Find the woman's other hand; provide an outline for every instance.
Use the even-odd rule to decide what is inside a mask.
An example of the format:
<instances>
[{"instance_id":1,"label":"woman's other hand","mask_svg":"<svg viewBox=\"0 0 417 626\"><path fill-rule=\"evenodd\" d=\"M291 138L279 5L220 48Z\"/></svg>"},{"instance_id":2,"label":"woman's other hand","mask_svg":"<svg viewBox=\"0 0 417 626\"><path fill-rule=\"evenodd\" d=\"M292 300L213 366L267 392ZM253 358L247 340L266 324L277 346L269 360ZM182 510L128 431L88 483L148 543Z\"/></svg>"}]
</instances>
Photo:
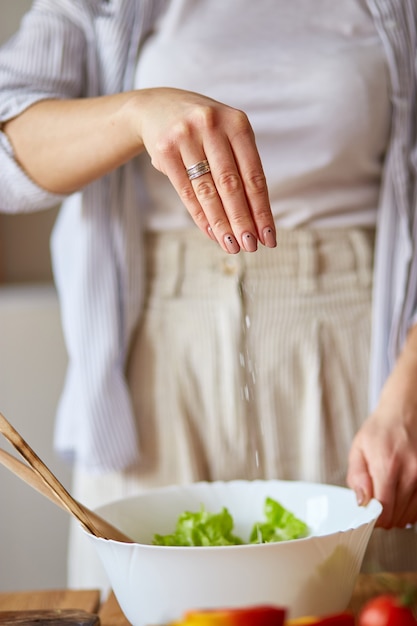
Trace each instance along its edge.
<instances>
[{"instance_id":1,"label":"woman's other hand","mask_svg":"<svg viewBox=\"0 0 417 626\"><path fill-rule=\"evenodd\" d=\"M382 391L377 408L367 419L355 437L350 452L347 479L348 486L356 492L359 503L366 504L372 496L383 504L383 511L376 525L384 528L403 527L417 522L417 325L409 333L404 349Z\"/></svg>"}]
</instances>

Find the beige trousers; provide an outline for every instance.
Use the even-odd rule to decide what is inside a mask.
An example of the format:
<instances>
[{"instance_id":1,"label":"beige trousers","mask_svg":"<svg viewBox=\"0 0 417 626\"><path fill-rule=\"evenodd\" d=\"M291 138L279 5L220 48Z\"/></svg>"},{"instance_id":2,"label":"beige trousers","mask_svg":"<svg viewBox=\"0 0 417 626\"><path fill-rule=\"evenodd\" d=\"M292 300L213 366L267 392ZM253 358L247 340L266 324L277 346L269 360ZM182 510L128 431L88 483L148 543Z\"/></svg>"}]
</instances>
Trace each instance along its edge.
<instances>
[{"instance_id":1,"label":"beige trousers","mask_svg":"<svg viewBox=\"0 0 417 626\"><path fill-rule=\"evenodd\" d=\"M344 485L351 440L367 413L367 397L374 232L365 230L307 230L279 231L277 249L260 248L255 254L228 255L197 231L191 231L147 236L148 285L145 311L132 346L127 374L137 417L142 454L142 464L128 472L89 477L75 470L74 494L91 507L156 486L199 480L269 478L296 479ZM369 569L417 568L417 537L412 531L378 532L364 564ZM69 585L106 588L99 566L78 529L72 528L69 564Z\"/></svg>"}]
</instances>

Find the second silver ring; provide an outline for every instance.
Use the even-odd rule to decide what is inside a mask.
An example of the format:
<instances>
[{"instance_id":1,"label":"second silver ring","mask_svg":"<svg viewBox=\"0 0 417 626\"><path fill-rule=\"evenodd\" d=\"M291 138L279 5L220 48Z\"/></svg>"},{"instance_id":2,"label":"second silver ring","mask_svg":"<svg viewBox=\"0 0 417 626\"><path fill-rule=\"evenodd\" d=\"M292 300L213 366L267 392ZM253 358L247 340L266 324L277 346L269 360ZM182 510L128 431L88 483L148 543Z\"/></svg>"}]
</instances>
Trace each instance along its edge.
<instances>
[{"instance_id":1,"label":"second silver ring","mask_svg":"<svg viewBox=\"0 0 417 626\"><path fill-rule=\"evenodd\" d=\"M210 166L207 160L203 160L185 169L186 170L189 180L192 180L210 172L211 170Z\"/></svg>"}]
</instances>

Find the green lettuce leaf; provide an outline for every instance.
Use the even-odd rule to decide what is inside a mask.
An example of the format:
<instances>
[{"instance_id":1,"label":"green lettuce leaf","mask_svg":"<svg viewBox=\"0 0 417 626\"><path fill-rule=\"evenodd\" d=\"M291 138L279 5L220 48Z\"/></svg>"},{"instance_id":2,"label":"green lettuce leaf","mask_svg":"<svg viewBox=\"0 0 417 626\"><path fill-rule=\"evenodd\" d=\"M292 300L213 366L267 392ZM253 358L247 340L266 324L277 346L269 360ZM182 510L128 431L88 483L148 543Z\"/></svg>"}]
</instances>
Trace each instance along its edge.
<instances>
[{"instance_id":1,"label":"green lettuce leaf","mask_svg":"<svg viewBox=\"0 0 417 626\"><path fill-rule=\"evenodd\" d=\"M180 515L173 534L164 535L154 534L153 545L178 546L214 546L237 545L244 542L232 533L234 524L233 519L228 510L224 507L220 513L215 514L207 512L203 504L198 512L192 512L186 511Z\"/></svg>"},{"instance_id":2,"label":"green lettuce leaf","mask_svg":"<svg viewBox=\"0 0 417 626\"><path fill-rule=\"evenodd\" d=\"M291 512L286 509L279 503L271 498L267 497L265 501L264 510L266 521L255 523L251 532L249 542L252 543L263 543L283 541L304 537L308 535L309 531L307 524L300 520Z\"/></svg>"}]
</instances>

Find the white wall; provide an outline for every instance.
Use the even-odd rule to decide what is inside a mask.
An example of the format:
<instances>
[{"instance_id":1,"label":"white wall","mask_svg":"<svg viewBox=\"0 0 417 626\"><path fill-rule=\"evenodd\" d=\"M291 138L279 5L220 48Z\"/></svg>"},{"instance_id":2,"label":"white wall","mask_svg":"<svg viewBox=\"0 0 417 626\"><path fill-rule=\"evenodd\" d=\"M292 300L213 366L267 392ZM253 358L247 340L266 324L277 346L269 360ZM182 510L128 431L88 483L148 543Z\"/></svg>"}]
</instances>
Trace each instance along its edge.
<instances>
[{"instance_id":1,"label":"white wall","mask_svg":"<svg viewBox=\"0 0 417 626\"><path fill-rule=\"evenodd\" d=\"M65 374L66 357L55 290L51 284L25 284L25 275L21 274L22 284L0 284L0 410L22 435L64 484L68 489L70 484L70 470L52 451L54 417ZM69 516L22 482L0 465L0 591L66 587L66 554ZM0 0L0 44L15 31L23 14L31 5L30 0ZM15 238L13 242L13 252L17 259L28 259L29 242ZM12 447L0 435L0 446L12 453ZM0 254L4 252L5 244L12 245L8 235ZM31 229L32 238L36 236L36 229ZM15 224L21 223L18 215Z\"/></svg>"},{"instance_id":2,"label":"white wall","mask_svg":"<svg viewBox=\"0 0 417 626\"><path fill-rule=\"evenodd\" d=\"M53 452L52 443L54 416L65 373L66 357L61 328L56 294L53 286L0 287L0 410L64 484L69 489L70 470ZM4 467L0 465L0 591L66 587L66 553L69 516L25 484ZM10 452L15 452L10 444L1 436L0 446Z\"/></svg>"}]
</instances>

